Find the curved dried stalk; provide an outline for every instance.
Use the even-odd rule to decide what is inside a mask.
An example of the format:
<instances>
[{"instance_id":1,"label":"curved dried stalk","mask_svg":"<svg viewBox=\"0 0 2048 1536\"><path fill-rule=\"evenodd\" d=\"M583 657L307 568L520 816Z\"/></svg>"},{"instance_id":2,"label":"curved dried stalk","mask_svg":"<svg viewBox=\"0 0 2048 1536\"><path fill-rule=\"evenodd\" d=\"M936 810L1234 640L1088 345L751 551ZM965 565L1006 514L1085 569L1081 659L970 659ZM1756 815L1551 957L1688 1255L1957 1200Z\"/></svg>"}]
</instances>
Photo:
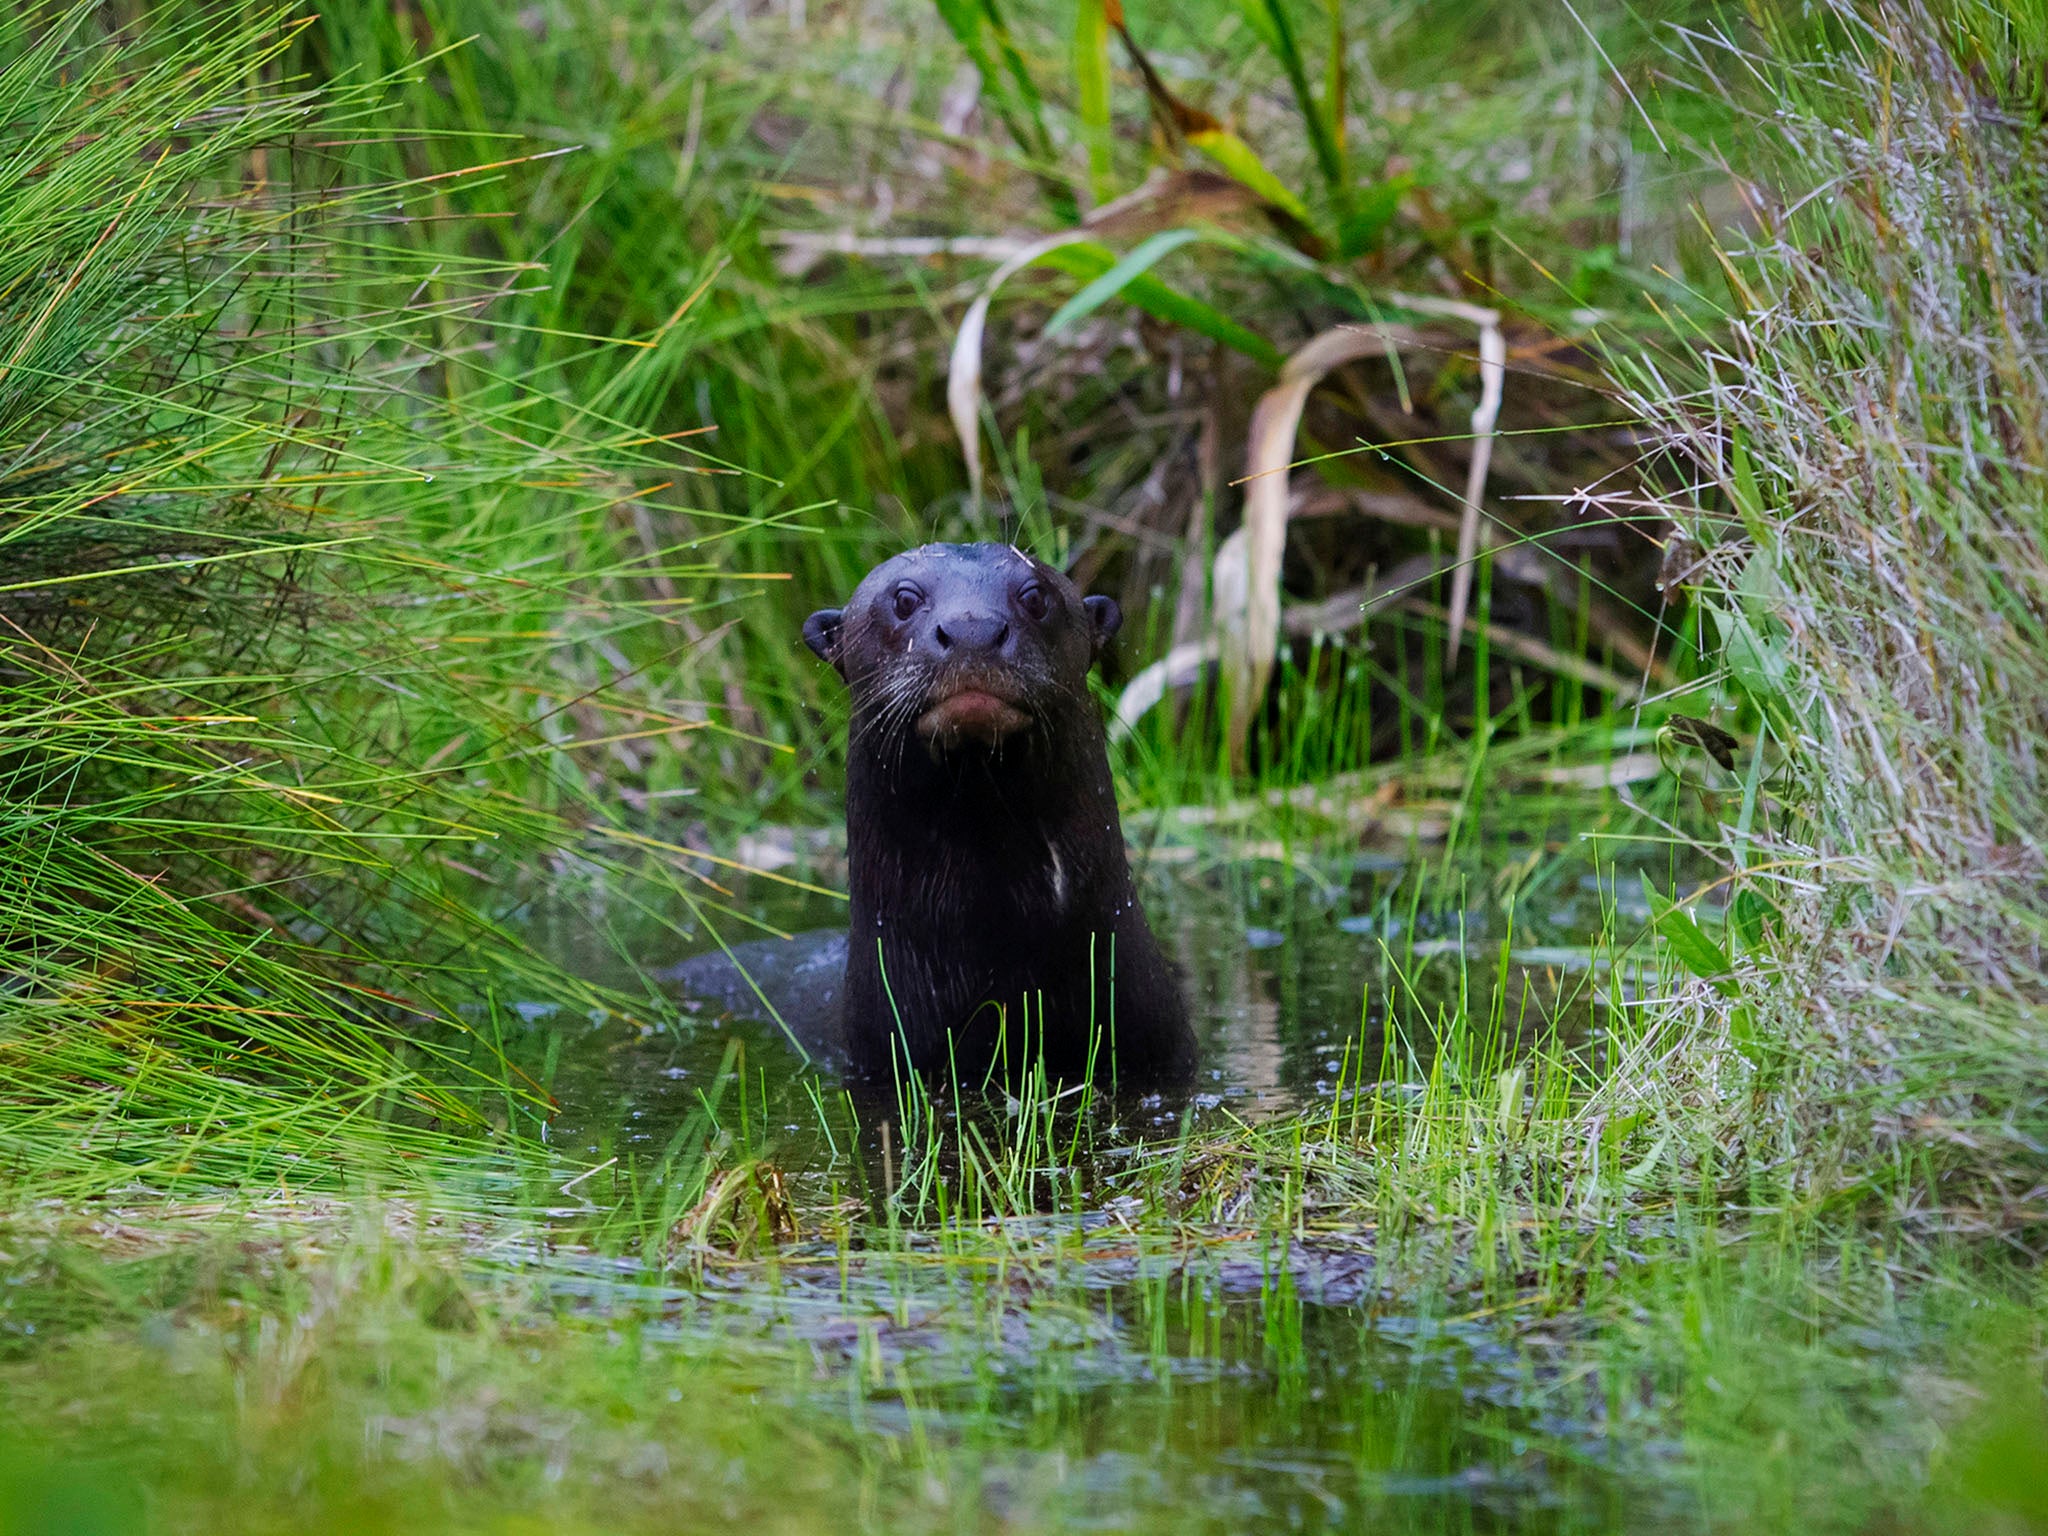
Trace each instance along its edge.
<instances>
[{"instance_id":1,"label":"curved dried stalk","mask_svg":"<svg viewBox=\"0 0 2048 1536\"><path fill-rule=\"evenodd\" d=\"M1383 354L1395 343L1390 327L1345 325L1320 333L1295 352L1282 368L1280 381L1259 398L1248 432L1243 527L1218 549L1214 569L1217 650L1229 699L1227 741L1232 767L1242 771L1251 720L1264 697L1277 653L1280 622L1280 573L1290 499L1288 471L1308 394L1331 370L1362 357Z\"/></svg>"},{"instance_id":2,"label":"curved dried stalk","mask_svg":"<svg viewBox=\"0 0 2048 1536\"><path fill-rule=\"evenodd\" d=\"M1270 681L1281 631L1280 572L1292 497L1289 470L1307 397L1324 377L1344 364L1422 340L1408 328L1385 324L1337 326L1312 338L1285 362L1279 381L1259 399L1248 433L1243 525L1219 546L1212 569L1215 620L1209 640L1182 644L1134 677L1119 700L1112 731L1122 735L1171 689L1193 681L1209 662L1221 659L1229 700L1227 743L1233 768L1244 769L1250 725ZM1449 655L1454 661L1469 607L1472 566L1482 541L1480 511L1505 377L1505 345L1498 311L1450 300L1398 294L1389 297L1405 309L1472 322L1479 330L1480 399L1472 415L1473 453L1465 490L1449 612Z\"/></svg>"},{"instance_id":3,"label":"curved dried stalk","mask_svg":"<svg viewBox=\"0 0 2048 1536\"><path fill-rule=\"evenodd\" d=\"M1013 253L994 270L964 316L949 357L947 389L948 410L961 443L968 474L971 506L981 507L983 474L979 437L982 396L982 346L988 310L996 292L1003 282L1053 249L1093 236L1092 230L1070 229L1027 244Z\"/></svg>"},{"instance_id":4,"label":"curved dried stalk","mask_svg":"<svg viewBox=\"0 0 2048 1536\"><path fill-rule=\"evenodd\" d=\"M1334 594L1322 601L1289 606L1281 616L1280 630L1289 637L1345 634L1362 628L1379 609L1394 603L1445 623L1449 612L1409 595L1450 569L1454 556L1423 554L1399 562L1368 585ZM1166 656L1135 674L1120 696L1109 728L1111 740L1120 740L1171 690L1193 684L1220 653L1214 633L1198 641L1176 643ZM1467 617L1462 627L1475 634L1484 631L1492 648L1607 692L1623 702L1641 697L1645 685L1581 657L1558 651L1529 636ZM1517 557L1513 547L1494 551L1510 568L1515 580L1542 586L1545 572L1532 556Z\"/></svg>"},{"instance_id":5,"label":"curved dried stalk","mask_svg":"<svg viewBox=\"0 0 2048 1536\"><path fill-rule=\"evenodd\" d=\"M1504 384L1506 350L1498 310L1451 300L1396 294L1392 302L1419 312L1468 321L1478 327L1480 399L1471 416L1472 449L1459 532L1457 559L1453 569L1446 646L1446 667L1456 662L1470 599L1472 574L1480 543L1481 507Z\"/></svg>"},{"instance_id":6,"label":"curved dried stalk","mask_svg":"<svg viewBox=\"0 0 2048 1536\"><path fill-rule=\"evenodd\" d=\"M1058 248L1081 241L1147 237L1168 229L1220 222L1264 205L1254 190L1212 173L1182 171L1154 176L1137 189L1096 210L1079 225L1015 247L998 247L992 241L982 255L1008 249L1004 261L992 272L965 315L949 356L947 394L949 414L961 443L968 473L972 506L981 505L983 476L978 420L982 403L982 350L988 311L997 289L1013 275ZM1185 301L1177 320L1264 360L1272 351L1270 344L1194 301Z\"/></svg>"},{"instance_id":7,"label":"curved dried stalk","mask_svg":"<svg viewBox=\"0 0 2048 1536\"><path fill-rule=\"evenodd\" d=\"M1217 636L1212 635L1174 645L1163 658L1145 667L1129 681L1119 698L1108 730L1111 741L1120 740L1173 689L1190 685L1200 678L1204 669L1218 657Z\"/></svg>"}]
</instances>

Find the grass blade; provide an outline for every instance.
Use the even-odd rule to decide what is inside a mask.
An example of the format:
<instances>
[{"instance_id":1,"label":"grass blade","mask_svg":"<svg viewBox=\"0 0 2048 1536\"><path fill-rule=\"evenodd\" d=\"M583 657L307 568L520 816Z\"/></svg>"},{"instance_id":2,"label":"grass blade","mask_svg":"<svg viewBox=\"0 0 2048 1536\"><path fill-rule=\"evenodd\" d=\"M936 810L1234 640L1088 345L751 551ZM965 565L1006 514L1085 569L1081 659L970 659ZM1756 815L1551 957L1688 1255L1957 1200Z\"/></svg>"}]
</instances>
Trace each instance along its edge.
<instances>
[{"instance_id":1,"label":"grass blade","mask_svg":"<svg viewBox=\"0 0 2048 1536\"><path fill-rule=\"evenodd\" d=\"M1314 155L1334 201L1341 207L1347 193L1342 154L1324 105L1316 101L1293 27L1282 0L1247 0L1246 10L1256 8L1264 13L1265 25L1257 30L1283 67L1308 132ZM1342 117L1341 99L1328 104L1328 111ZM1333 49L1340 49L1341 41L1333 42Z\"/></svg>"},{"instance_id":2,"label":"grass blade","mask_svg":"<svg viewBox=\"0 0 2048 1536\"><path fill-rule=\"evenodd\" d=\"M1058 310L1047 323L1043 334L1049 338L1058 336L1120 294L1164 257L1201 237L1198 231L1182 229L1163 231L1148 238L1116 261L1108 270L1090 281Z\"/></svg>"},{"instance_id":3,"label":"grass blade","mask_svg":"<svg viewBox=\"0 0 2048 1536\"><path fill-rule=\"evenodd\" d=\"M1073 48L1077 111L1087 158L1091 196L1098 207L1113 196L1111 113L1112 79L1110 60L1110 27L1105 0L1078 0Z\"/></svg>"}]
</instances>

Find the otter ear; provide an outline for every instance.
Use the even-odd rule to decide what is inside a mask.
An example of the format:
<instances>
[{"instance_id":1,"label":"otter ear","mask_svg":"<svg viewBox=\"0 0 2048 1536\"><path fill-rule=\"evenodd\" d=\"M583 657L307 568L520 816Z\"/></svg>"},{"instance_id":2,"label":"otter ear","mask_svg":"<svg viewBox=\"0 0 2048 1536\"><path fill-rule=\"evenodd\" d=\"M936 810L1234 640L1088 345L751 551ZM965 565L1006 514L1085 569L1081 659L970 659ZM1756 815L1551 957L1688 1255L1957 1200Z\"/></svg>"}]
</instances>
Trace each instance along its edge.
<instances>
[{"instance_id":1,"label":"otter ear","mask_svg":"<svg viewBox=\"0 0 2048 1536\"><path fill-rule=\"evenodd\" d=\"M1090 621L1092 647L1095 654L1099 656L1122 626L1122 615L1119 605L1108 596L1093 595L1083 598L1084 606Z\"/></svg>"},{"instance_id":2,"label":"otter ear","mask_svg":"<svg viewBox=\"0 0 2048 1536\"><path fill-rule=\"evenodd\" d=\"M822 609L812 613L804 622L802 633L805 643L822 659L837 667L843 616L843 609Z\"/></svg>"}]
</instances>

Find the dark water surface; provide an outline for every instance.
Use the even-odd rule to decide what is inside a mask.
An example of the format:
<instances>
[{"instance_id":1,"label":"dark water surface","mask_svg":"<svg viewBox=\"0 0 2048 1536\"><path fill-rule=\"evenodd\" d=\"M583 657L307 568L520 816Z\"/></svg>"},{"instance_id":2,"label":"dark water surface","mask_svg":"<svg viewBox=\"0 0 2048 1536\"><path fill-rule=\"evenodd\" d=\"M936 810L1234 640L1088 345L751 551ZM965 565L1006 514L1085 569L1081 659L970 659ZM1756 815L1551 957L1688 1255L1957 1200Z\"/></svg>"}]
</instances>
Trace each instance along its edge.
<instances>
[{"instance_id":1,"label":"dark water surface","mask_svg":"<svg viewBox=\"0 0 2048 1536\"><path fill-rule=\"evenodd\" d=\"M838 955L837 902L755 887L749 911L797 937L737 943L736 966L715 947L609 926L610 947L592 941L585 913L555 913L536 926L540 941L599 981L639 988L653 972L676 1006L652 1032L529 1013L562 1109L549 1137L574 1162L648 1169L713 1102L722 1126L741 1116L802 1209L847 1212L835 1234L796 1233L764 1260L698 1269L686 1280L645 1259L550 1259L543 1269L562 1307L634 1326L652 1347L701 1348L721 1337L790 1348L811 1360L801 1406L842 1414L865 1434L944 1447L953 1493L999 1524L1027 1511L1089 1528L1291 1529L1395 1524L1426 1529L1591 1529L1662 1506L1655 1484L1615 1471L1598 1374L1571 1367L1569 1328L1441 1296L1419 1313L1414 1291L1388 1282L1371 1229L1259 1234L1232 1226L1227 1198L1202 1220L1167 1228L1117 1191L1125 1160L1182 1132L1289 1116L1316 1126L1348 1095L1383 1078L1415 1088L1437 1048L1501 1050L1551 1032L1581 1043L1597 1035L1606 968L1585 946L1603 922L1591 881L1559 883L1509 921L1481 880L1428 871L1428 885L1461 898L1426 904L1400 861L1362 857L1335 868L1248 862L1153 874L1147 896L1157 932L1186 977L1204 1053L1203 1077L1191 1101L1112 1105L1046 1169L1041 1209L967 1212L964 1187L908 1216L890 1200L906 1177L903 1122L869 1100L835 1123L836 1076L790 1044L829 1038ZM987 1104L958 1110L996 1141L1016 1115ZM967 1181L946 1162L933 1187Z\"/></svg>"},{"instance_id":2,"label":"dark water surface","mask_svg":"<svg viewBox=\"0 0 2048 1536\"><path fill-rule=\"evenodd\" d=\"M1255 1120L1321 1106L1342 1089L1424 1073L1445 1025L1463 1018L1490 1042L1555 1032L1577 1041L1596 1027L1597 1000L1605 988L1607 951L1590 946L1602 929L1601 895L1588 875L1504 915L1477 874L1449 879L1390 857L1359 855L1337 867L1251 863L1214 866L1198 881L1154 875L1144 892L1157 934L1183 977L1203 1054L1193 1107ZM811 1089L836 1085L837 981L844 950L843 903L755 881L749 915L791 937L765 937L725 923L722 944L705 932L687 940L660 926L608 924L605 942L594 941L585 913L544 912L533 929L536 944L587 977L630 991L654 987L669 1018L649 1033L606 1022L585 1029L543 1011L528 1017L557 1043L552 1089L563 1106L559 1144L602 1155L663 1142L738 1041L772 1105L811 1101ZM816 1127L814 1113L784 1121L785 1154L804 1164ZM1465 902L1418 899L1423 886L1470 896Z\"/></svg>"}]
</instances>

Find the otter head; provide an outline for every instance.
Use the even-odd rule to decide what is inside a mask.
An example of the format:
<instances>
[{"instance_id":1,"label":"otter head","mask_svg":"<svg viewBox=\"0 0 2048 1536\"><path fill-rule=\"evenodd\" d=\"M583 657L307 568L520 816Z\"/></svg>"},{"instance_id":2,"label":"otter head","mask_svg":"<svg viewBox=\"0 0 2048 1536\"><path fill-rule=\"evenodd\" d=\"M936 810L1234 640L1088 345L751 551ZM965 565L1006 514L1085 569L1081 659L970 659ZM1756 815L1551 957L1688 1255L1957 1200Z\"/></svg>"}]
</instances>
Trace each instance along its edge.
<instances>
[{"instance_id":1,"label":"otter head","mask_svg":"<svg viewBox=\"0 0 2048 1536\"><path fill-rule=\"evenodd\" d=\"M1056 710L1086 702L1086 672L1122 624L1119 607L1110 597L1082 595L1065 575L1006 544L929 545L895 556L868 573L843 609L822 609L809 616L802 631L806 643L841 674L853 694L855 731L883 739L913 731L934 757L997 747Z\"/></svg>"}]
</instances>

